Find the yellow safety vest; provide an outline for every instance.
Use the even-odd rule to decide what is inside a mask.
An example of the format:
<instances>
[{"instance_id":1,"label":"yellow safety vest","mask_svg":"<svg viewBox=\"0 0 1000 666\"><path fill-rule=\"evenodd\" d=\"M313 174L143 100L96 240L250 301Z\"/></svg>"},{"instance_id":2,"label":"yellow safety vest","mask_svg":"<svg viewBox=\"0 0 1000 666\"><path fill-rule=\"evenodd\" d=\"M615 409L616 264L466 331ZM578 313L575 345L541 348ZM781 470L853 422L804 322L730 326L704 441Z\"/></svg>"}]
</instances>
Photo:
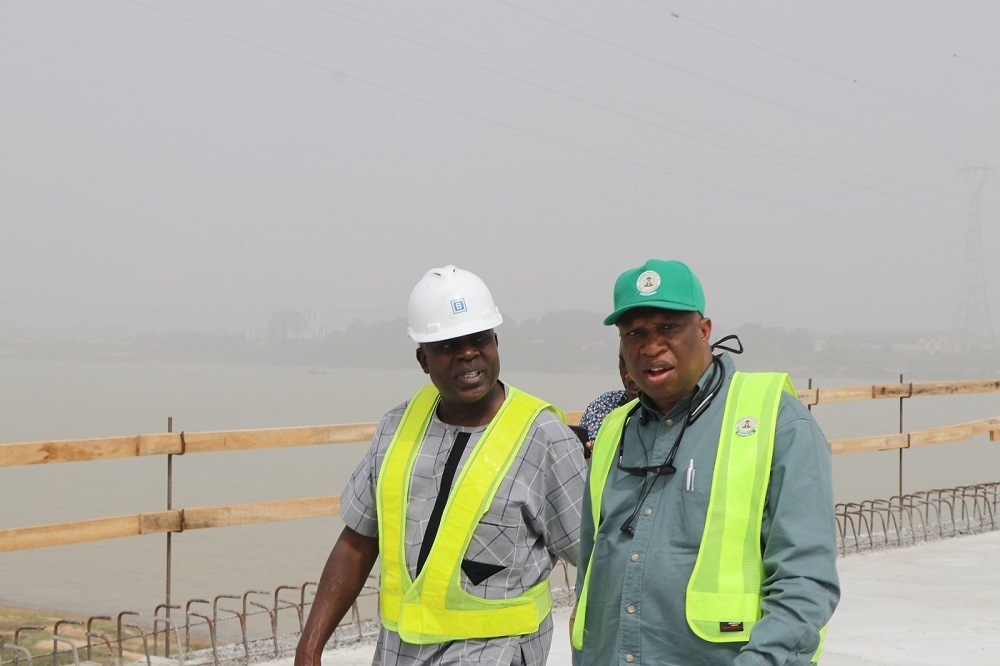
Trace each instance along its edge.
<instances>
[{"instance_id":1,"label":"yellow safety vest","mask_svg":"<svg viewBox=\"0 0 1000 666\"><path fill-rule=\"evenodd\" d=\"M730 425L721 431L704 531L686 595L686 615L689 626L698 637L711 642L747 642L754 625L761 616L763 568L760 534L770 473L778 408L782 392L795 393L788 375L783 373L751 373L735 372L730 386L722 422ZM632 402L608 414L595 443L591 465L590 488L595 538L598 528L603 491ZM575 649L582 649L591 570L588 566L573 628L572 641ZM811 660L817 662L822 649L822 642Z\"/></svg>"},{"instance_id":2,"label":"yellow safety vest","mask_svg":"<svg viewBox=\"0 0 1000 666\"><path fill-rule=\"evenodd\" d=\"M553 406L507 385L507 398L471 452L455 482L442 515L441 526L422 569L412 581L406 564L405 515L412 469L440 395L433 385L422 388L407 406L380 468L376 490L381 564L380 585L380 609L383 626L398 633L404 641L416 644L442 643L459 640L528 634L536 631L551 609L551 597L547 578L513 599L488 600L471 595L461 588L461 562L479 522L488 509L504 477L518 453L537 414L549 408L565 421L563 413Z\"/></svg>"}]
</instances>

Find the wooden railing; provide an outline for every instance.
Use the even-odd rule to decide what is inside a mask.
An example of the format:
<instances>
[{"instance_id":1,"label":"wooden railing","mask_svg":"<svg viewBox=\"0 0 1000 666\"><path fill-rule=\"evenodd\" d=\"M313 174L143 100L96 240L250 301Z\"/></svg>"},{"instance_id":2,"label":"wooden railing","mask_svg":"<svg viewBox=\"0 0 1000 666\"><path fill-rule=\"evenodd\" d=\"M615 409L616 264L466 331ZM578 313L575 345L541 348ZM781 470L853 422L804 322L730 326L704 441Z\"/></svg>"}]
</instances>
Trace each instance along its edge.
<instances>
[{"instance_id":1,"label":"wooden railing","mask_svg":"<svg viewBox=\"0 0 1000 666\"><path fill-rule=\"evenodd\" d=\"M376 423L361 423L324 426L235 431L163 433L117 437L0 444L0 467L102 460L143 456L169 456L202 453L364 442L374 435ZM176 509L45 525L0 529L0 552L6 552L134 536L338 515L340 504L337 495L296 499ZM800 390L797 396L807 406L838 402L1000 392L1000 380L906 383ZM831 440L832 452L837 454L896 449L967 441L979 434L988 433L991 441L1000 440L1000 415L974 421L918 431ZM577 424L583 412L566 412L568 422Z\"/></svg>"}]
</instances>

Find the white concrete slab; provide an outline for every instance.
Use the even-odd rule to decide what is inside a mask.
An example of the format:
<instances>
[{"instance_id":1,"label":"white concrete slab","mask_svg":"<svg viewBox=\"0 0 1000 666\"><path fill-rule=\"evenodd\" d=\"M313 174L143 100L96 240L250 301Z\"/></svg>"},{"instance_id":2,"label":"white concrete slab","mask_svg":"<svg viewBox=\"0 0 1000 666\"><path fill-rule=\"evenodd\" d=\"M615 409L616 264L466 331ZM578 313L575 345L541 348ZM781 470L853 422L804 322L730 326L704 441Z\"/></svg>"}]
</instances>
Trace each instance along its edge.
<instances>
[{"instance_id":1,"label":"white concrete slab","mask_svg":"<svg viewBox=\"0 0 1000 666\"><path fill-rule=\"evenodd\" d=\"M1000 656L1000 531L986 534L951 538L930 543L840 558L839 567L843 591L842 600L829 628L822 666L993 666ZM571 664L568 631L568 608L555 611L555 633L549 664L559 666ZM324 653L323 666L370 666L375 647L368 645ZM273 666L291 666L292 658L272 662Z\"/></svg>"},{"instance_id":2,"label":"white concrete slab","mask_svg":"<svg viewBox=\"0 0 1000 666\"><path fill-rule=\"evenodd\" d=\"M842 601L829 627L824 666L893 666L992 665L1000 660L1000 531L986 534L951 538L931 543L842 558L838 567L842 582Z\"/></svg>"}]
</instances>

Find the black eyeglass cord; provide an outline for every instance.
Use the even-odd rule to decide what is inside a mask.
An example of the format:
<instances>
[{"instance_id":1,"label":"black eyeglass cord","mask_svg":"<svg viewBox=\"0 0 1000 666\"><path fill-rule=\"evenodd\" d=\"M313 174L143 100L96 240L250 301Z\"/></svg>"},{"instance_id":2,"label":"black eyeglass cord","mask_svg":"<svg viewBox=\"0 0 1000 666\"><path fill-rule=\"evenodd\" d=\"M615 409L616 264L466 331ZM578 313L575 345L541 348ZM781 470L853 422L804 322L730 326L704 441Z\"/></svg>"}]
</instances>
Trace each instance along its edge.
<instances>
[{"instance_id":1,"label":"black eyeglass cord","mask_svg":"<svg viewBox=\"0 0 1000 666\"><path fill-rule=\"evenodd\" d=\"M715 349L721 349L736 354L742 354L744 351L743 345L736 334L730 334L711 344L711 348L714 352ZM738 348L733 348L722 343L724 343L729 341L733 339L738 346Z\"/></svg>"},{"instance_id":2,"label":"black eyeglass cord","mask_svg":"<svg viewBox=\"0 0 1000 666\"><path fill-rule=\"evenodd\" d=\"M623 465L624 437L627 422L622 428L622 433L619 444L618 468L630 474L643 476L643 491L633 511L619 529L633 539L635 532L634 523L644 502L648 497L657 478L662 474L672 474L676 471L673 461L687 427L696 421L708 408L723 386L725 379L725 373L720 355L713 355L713 374L710 388L705 397L698 405L691 408L682 424L682 429L670 450L665 461L661 465L632 468ZM734 334L722 338L710 346L713 350L718 348L738 354L743 352L742 342ZM640 425L644 425L649 420L644 406L640 418ZM722 344L730 340L735 340L739 349L734 349ZM697 385L691 392L692 403L699 390ZM655 473L652 482L647 481L650 472Z\"/></svg>"},{"instance_id":3,"label":"black eyeglass cord","mask_svg":"<svg viewBox=\"0 0 1000 666\"><path fill-rule=\"evenodd\" d=\"M635 536L635 529L633 525L642 505L646 500L659 475L653 477L651 484L645 477L643 481L645 489L632 513L620 527L620 530L631 538Z\"/></svg>"},{"instance_id":4,"label":"black eyeglass cord","mask_svg":"<svg viewBox=\"0 0 1000 666\"><path fill-rule=\"evenodd\" d=\"M620 527L622 532L633 538L635 533L634 523L643 504L646 500L657 480L661 474L669 475L677 472L673 462L684 434L691 420L690 415L681 423L681 431L671 448L664 463L653 467L631 468L625 467L620 463L624 451L620 451L618 468L631 474L643 474L643 491L632 513ZM653 479L649 481L649 472L654 472ZM697 390L697 386L692 393L692 399ZM622 446L624 438L624 427L623 425Z\"/></svg>"}]
</instances>

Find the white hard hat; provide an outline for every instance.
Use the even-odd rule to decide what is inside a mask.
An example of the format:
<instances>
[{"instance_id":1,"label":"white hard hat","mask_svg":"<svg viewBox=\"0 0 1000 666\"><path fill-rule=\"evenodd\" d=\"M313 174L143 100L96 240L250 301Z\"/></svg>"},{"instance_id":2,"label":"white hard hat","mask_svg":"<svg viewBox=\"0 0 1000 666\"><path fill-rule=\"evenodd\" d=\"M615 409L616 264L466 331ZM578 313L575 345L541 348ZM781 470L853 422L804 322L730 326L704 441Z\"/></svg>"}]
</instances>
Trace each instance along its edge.
<instances>
[{"instance_id":1,"label":"white hard hat","mask_svg":"<svg viewBox=\"0 0 1000 666\"><path fill-rule=\"evenodd\" d=\"M408 336L417 343L438 341L460 337L500 326L503 320L485 283L473 273L449 265L429 270L411 291L408 304Z\"/></svg>"}]
</instances>

